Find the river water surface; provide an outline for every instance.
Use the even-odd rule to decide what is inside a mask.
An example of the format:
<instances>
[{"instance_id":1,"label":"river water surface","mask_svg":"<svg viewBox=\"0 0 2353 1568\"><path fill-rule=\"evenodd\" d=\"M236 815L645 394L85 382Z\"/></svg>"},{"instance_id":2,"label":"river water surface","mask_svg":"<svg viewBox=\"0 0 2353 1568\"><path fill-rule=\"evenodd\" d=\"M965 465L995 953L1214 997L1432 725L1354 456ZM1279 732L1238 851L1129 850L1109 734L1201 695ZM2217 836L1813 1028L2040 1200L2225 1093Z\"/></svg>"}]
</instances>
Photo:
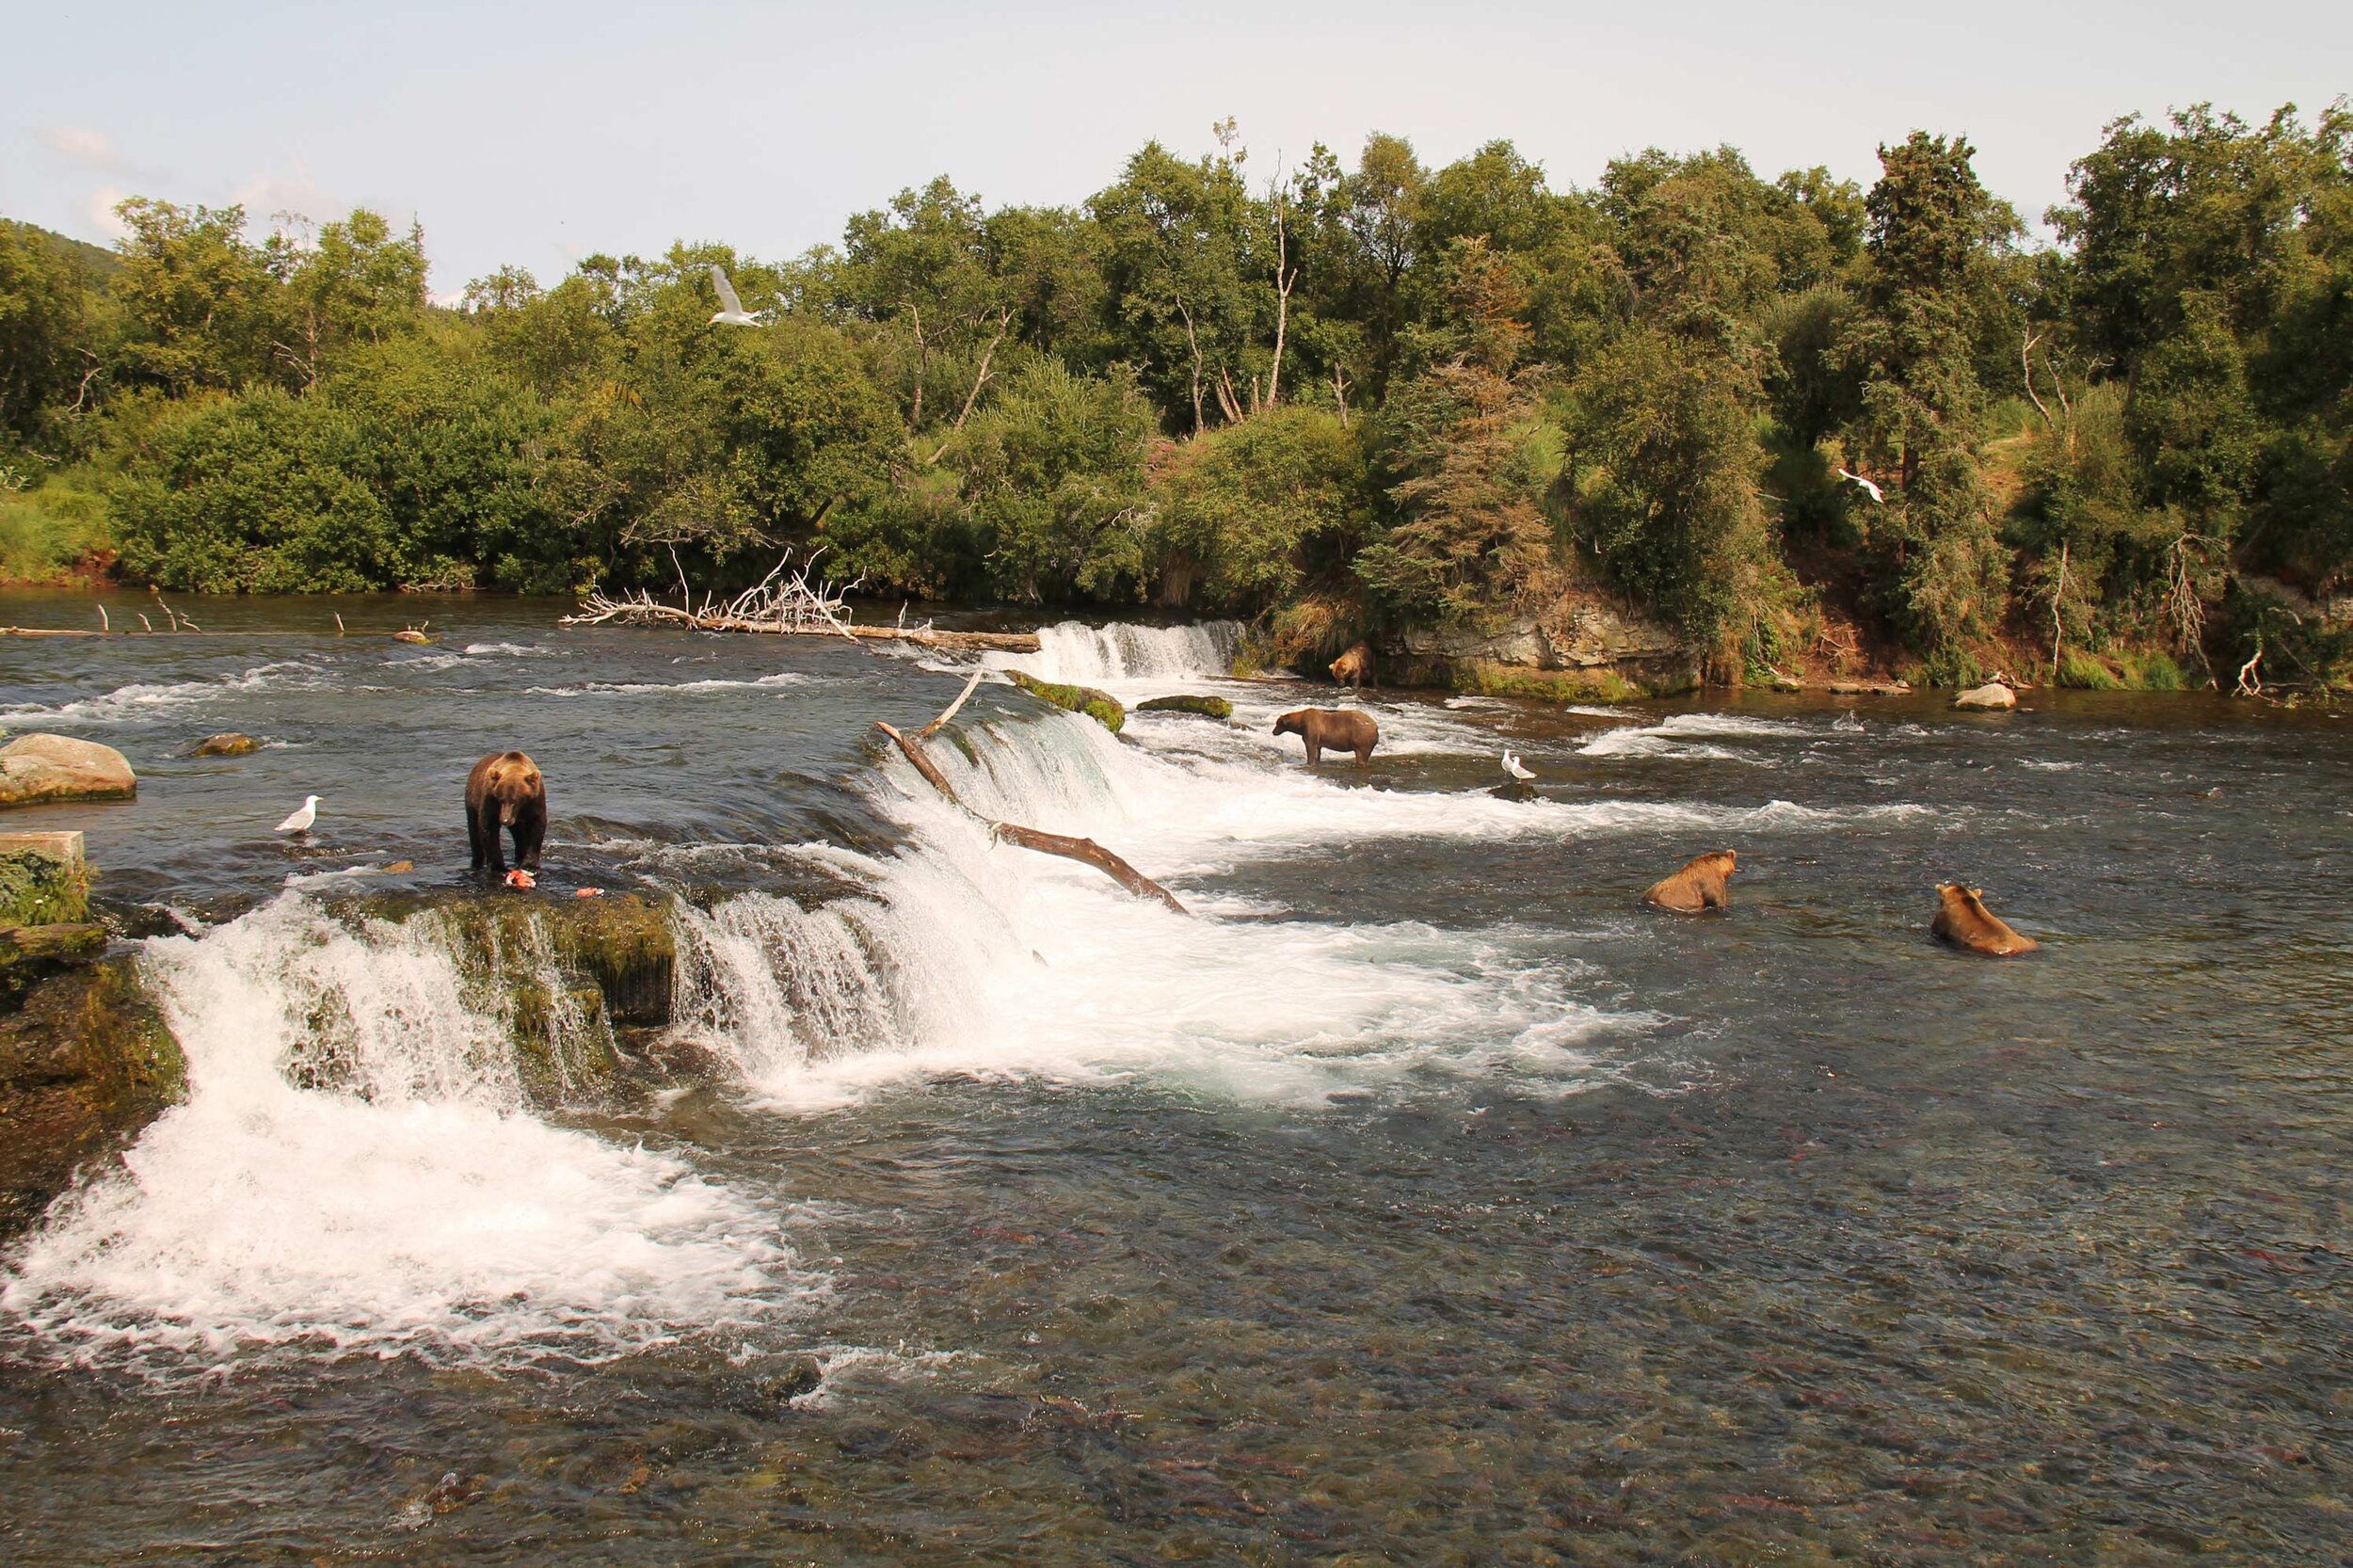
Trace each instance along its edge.
<instances>
[{"instance_id":1,"label":"river water surface","mask_svg":"<svg viewBox=\"0 0 2353 1568\"><path fill-rule=\"evenodd\" d=\"M0 1260L0 1557L12 1563L1937 1563L2345 1562L2351 1537L2353 931L2337 881L2353 843L2353 722L2196 697L2032 692L2014 714L1956 715L1938 698L1715 697L1609 710L1369 692L1385 740L1371 767L1308 770L1271 721L1331 689L1225 679L1230 628L1051 629L1029 669L1141 696L1220 693L1236 721L1136 713L1121 737L990 681L934 750L982 813L1101 840L1182 897L1193 919L1127 897L1091 869L1003 846L934 797L871 726L920 726L958 693L969 666L813 640L561 630L545 603L411 600L200 606L205 636L0 646L0 725L104 740L141 772L136 802L11 812L7 827L78 826L191 1063L191 1098ZM356 893L466 887L461 780L476 756L513 744L547 772L553 818L540 893L631 888L668 900L682 941L679 1023L703 1068L558 1104L534 1097L428 922L373 926L344 907ZM1934 883L1961 877L2044 951L1993 964L1929 942ZM1641 906L1645 884L1718 846L1741 853L1729 917L1678 920ZM15 597L0 620L87 625L88 599ZM329 1026L358 1065L328 1090L296 1069ZM245 759L192 760L195 742L232 728L268 742ZM307 842L270 831L309 792L324 797ZM385 634L424 614L441 640L418 648ZM1538 777L1504 792L1507 744Z\"/></svg>"}]
</instances>

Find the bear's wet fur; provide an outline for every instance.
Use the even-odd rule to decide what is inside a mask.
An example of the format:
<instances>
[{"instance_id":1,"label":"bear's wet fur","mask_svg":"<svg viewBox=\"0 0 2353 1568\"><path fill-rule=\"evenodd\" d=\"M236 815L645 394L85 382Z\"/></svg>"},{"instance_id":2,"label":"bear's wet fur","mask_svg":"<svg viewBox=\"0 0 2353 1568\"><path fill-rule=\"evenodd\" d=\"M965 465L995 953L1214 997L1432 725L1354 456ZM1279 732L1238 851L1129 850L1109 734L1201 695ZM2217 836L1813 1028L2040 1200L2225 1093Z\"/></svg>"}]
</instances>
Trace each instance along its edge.
<instances>
[{"instance_id":1,"label":"bear's wet fur","mask_svg":"<svg viewBox=\"0 0 2353 1568\"><path fill-rule=\"evenodd\" d=\"M1695 914L1729 908L1728 880L1737 869L1737 852L1728 849L1697 856L1673 874L1651 887L1644 895L1648 904L1675 912Z\"/></svg>"},{"instance_id":2,"label":"bear's wet fur","mask_svg":"<svg viewBox=\"0 0 2353 1568\"><path fill-rule=\"evenodd\" d=\"M1377 723L1368 714L1354 710L1305 709L1283 714L1273 727L1274 735L1298 734L1304 739L1308 764L1318 765L1322 750L1353 751L1359 767L1366 766L1380 738Z\"/></svg>"},{"instance_id":3,"label":"bear's wet fur","mask_svg":"<svg viewBox=\"0 0 2353 1568\"><path fill-rule=\"evenodd\" d=\"M1970 952L1990 956L2012 956L2038 951L2040 943L2018 933L1984 906L1982 890L1949 882L1937 885L1940 905L1931 922L1931 933L1937 939Z\"/></svg>"},{"instance_id":4,"label":"bear's wet fur","mask_svg":"<svg viewBox=\"0 0 2353 1568\"><path fill-rule=\"evenodd\" d=\"M518 867L535 872L538 869L548 819L544 777L532 759L519 750L486 755L473 766L467 780L466 803L472 870L488 869L503 875L507 870L501 839L502 828L512 832Z\"/></svg>"}]
</instances>

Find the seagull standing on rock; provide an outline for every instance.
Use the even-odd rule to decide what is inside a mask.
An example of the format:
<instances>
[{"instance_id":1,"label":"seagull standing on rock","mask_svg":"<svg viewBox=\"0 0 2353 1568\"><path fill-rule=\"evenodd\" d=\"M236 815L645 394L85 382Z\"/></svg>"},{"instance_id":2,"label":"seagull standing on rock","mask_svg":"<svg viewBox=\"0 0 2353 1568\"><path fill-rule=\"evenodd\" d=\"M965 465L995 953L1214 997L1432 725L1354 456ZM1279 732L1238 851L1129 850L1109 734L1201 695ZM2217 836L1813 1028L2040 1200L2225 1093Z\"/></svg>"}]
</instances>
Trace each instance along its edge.
<instances>
[{"instance_id":1,"label":"seagull standing on rock","mask_svg":"<svg viewBox=\"0 0 2353 1568\"><path fill-rule=\"evenodd\" d=\"M321 797L312 794L307 796L303 805L285 818L275 829L280 833L307 833L315 822L316 808Z\"/></svg>"},{"instance_id":2,"label":"seagull standing on rock","mask_svg":"<svg viewBox=\"0 0 2353 1568\"><path fill-rule=\"evenodd\" d=\"M723 308L710 318L710 324L723 324L736 326L760 326L758 316L744 311L738 296L723 269L716 264L712 264L709 268L714 288Z\"/></svg>"},{"instance_id":3,"label":"seagull standing on rock","mask_svg":"<svg viewBox=\"0 0 2353 1568\"><path fill-rule=\"evenodd\" d=\"M1883 503L1883 494L1881 488L1867 478L1840 467L1836 471L1839 476L1855 484L1866 492L1873 503Z\"/></svg>"},{"instance_id":4,"label":"seagull standing on rock","mask_svg":"<svg viewBox=\"0 0 2353 1568\"><path fill-rule=\"evenodd\" d=\"M1502 755L1502 766L1507 775L1517 781L1524 782L1531 780L1536 776L1533 772L1526 768L1515 751L1507 748Z\"/></svg>"}]
</instances>

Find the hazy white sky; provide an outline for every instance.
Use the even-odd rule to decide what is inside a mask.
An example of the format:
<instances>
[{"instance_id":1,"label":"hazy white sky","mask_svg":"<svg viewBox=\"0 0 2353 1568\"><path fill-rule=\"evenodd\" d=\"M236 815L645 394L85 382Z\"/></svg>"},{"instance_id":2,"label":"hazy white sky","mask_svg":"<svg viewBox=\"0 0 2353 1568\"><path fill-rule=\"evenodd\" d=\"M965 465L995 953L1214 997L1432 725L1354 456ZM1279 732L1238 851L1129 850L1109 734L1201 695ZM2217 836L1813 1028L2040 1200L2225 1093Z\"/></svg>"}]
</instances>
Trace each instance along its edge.
<instances>
[{"instance_id":1,"label":"hazy white sky","mask_svg":"<svg viewBox=\"0 0 2353 1568\"><path fill-rule=\"evenodd\" d=\"M1818 163L1867 182L1877 144L1920 127L1969 136L1985 182L2032 218L2063 195L2064 170L2112 117L2209 101L2257 120L2286 101L2313 112L2353 88L2353 4L1982 1L1968 5L1548 4L893 4L679 3L165 4L54 0L9 20L0 118L0 212L96 241L109 238L108 205L131 193L326 217L360 204L424 220L438 294L512 261L551 280L589 250L656 252L677 238L720 240L771 258L838 237L844 216L941 171L991 203L1080 201L1149 137L1191 155L1209 148L1212 121L1234 115L1258 171L1323 141L1349 161L1369 130L1403 134L1433 165L1506 136L1561 185L1591 184L1610 156L1644 147L1740 146L1762 173Z\"/></svg>"}]
</instances>

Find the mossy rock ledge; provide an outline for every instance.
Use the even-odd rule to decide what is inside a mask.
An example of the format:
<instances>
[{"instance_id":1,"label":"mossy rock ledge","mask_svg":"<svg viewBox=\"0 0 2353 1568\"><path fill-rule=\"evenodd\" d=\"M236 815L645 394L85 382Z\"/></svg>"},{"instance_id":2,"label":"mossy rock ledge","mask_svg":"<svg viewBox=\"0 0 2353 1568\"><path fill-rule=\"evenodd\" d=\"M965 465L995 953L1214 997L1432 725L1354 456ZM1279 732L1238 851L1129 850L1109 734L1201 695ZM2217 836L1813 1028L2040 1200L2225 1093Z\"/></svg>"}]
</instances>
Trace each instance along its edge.
<instances>
[{"instance_id":1,"label":"mossy rock ledge","mask_svg":"<svg viewBox=\"0 0 2353 1568\"><path fill-rule=\"evenodd\" d=\"M504 1013L526 1092L536 1100L564 1100L600 1094L622 1066L615 1031L662 1028L671 1021L678 944L665 902L625 891L586 900L503 892L385 894L360 898L345 907L345 915L404 925L420 919L438 922L463 972L472 1002Z\"/></svg>"},{"instance_id":2,"label":"mossy rock ledge","mask_svg":"<svg viewBox=\"0 0 2353 1568\"><path fill-rule=\"evenodd\" d=\"M0 1018L0 1236L11 1235L31 1224L88 1165L117 1154L152 1119L186 1095L186 1066L179 1045L141 986L132 959L117 958L81 966L40 981L24 995L23 1007Z\"/></svg>"},{"instance_id":3,"label":"mossy rock ledge","mask_svg":"<svg viewBox=\"0 0 2353 1568\"><path fill-rule=\"evenodd\" d=\"M1212 696L1176 695L1146 700L1137 705L1136 712L1166 712L1192 714L1220 720L1230 720L1233 710L1230 700Z\"/></svg>"},{"instance_id":4,"label":"mossy rock ledge","mask_svg":"<svg viewBox=\"0 0 2353 1568\"><path fill-rule=\"evenodd\" d=\"M1023 690L1061 708L1095 718L1116 734L1124 728L1126 710L1116 698L1099 690L1075 685L1044 681L1023 671L1016 669L1006 671L1010 679Z\"/></svg>"}]
</instances>

